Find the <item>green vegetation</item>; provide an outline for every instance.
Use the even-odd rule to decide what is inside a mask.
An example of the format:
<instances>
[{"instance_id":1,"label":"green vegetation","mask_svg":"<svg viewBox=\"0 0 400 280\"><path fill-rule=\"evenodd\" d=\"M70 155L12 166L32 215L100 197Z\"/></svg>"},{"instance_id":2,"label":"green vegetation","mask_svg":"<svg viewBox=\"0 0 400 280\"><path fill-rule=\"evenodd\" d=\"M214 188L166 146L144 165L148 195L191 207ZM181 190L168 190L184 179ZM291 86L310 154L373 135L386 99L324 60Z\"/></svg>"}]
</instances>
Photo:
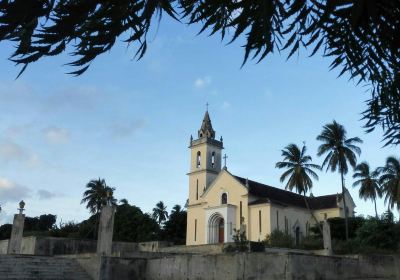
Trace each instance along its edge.
<instances>
[{"instance_id":1,"label":"green vegetation","mask_svg":"<svg viewBox=\"0 0 400 280\"><path fill-rule=\"evenodd\" d=\"M293 248L294 245L292 236L288 234L276 229L266 236L266 238L264 241L266 247L272 247L289 248Z\"/></svg>"},{"instance_id":2,"label":"green vegetation","mask_svg":"<svg viewBox=\"0 0 400 280\"><path fill-rule=\"evenodd\" d=\"M99 213L103 205L115 205L117 200L113 197L113 193L116 188L108 187L104 179L100 179L95 180L91 180L86 186L86 190L81 201L81 205L86 203L86 208L89 209L91 214Z\"/></svg>"},{"instance_id":3,"label":"green vegetation","mask_svg":"<svg viewBox=\"0 0 400 280\"><path fill-rule=\"evenodd\" d=\"M382 191L380 186L378 176L379 178L379 172L376 170L371 172L369 166L367 162L363 162L357 165L355 169L355 173L353 174L353 178L358 180L353 183L353 187L360 186L359 193L359 197L365 200L370 199L374 202L376 218L378 218L378 214L376 204L376 199L382 197Z\"/></svg>"},{"instance_id":4,"label":"green vegetation","mask_svg":"<svg viewBox=\"0 0 400 280\"><path fill-rule=\"evenodd\" d=\"M344 211L346 239L348 239L348 209L346 205L344 176L348 171L348 164L355 169L357 159L356 155L361 155L361 149L356 145L363 142L359 137L347 138L345 127L335 121L325 125L321 133L316 139L323 143L319 146L317 155L320 156L326 155L322 165L322 167L326 167L326 171L330 170L332 172L338 171L341 175L342 197Z\"/></svg>"},{"instance_id":5,"label":"green vegetation","mask_svg":"<svg viewBox=\"0 0 400 280\"><path fill-rule=\"evenodd\" d=\"M312 190L313 184L312 178L318 181L318 176L314 170L319 170L322 168L318 165L311 163L312 157L306 154L307 150L305 144L303 146L301 150L296 144L290 144L281 151L282 153L283 161L276 163L276 167L281 169L285 168L287 170L281 175L280 180L282 182L287 181L285 188L287 190L293 191L294 188L297 193L303 195L304 201L307 208L313 218L318 226L319 226L318 222L310 209L306 196L307 192ZM320 229L322 233L322 229L320 228Z\"/></svg>"}]
</instances>

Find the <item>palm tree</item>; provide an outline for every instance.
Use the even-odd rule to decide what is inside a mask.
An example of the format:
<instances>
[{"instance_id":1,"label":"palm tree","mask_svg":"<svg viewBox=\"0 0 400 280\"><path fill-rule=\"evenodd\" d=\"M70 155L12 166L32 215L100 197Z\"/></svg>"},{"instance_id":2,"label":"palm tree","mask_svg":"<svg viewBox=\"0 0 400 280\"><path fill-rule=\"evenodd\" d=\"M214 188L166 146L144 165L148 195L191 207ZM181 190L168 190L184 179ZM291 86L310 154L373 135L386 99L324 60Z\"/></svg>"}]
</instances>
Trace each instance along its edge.
<instances>
[{"instance_id":1,"label":"palm tree","mask_svg":"<svg viewBox=\"0 0 400 280\"><path fill-rule=\"evenodd\" d=\"M167 207L164 205L163 201L159 201L156 205L155 209L154 207L153 210L153 217L158 223L160 226L168 217Z\"/></svg>"},{"instance_id":2,"label":"palm tree","mask_svg":"<svg viewBox=\"0 0 400 280\"><path fill-rule=\"evenodd\" d=\"M396 203L398 208L400 211L400 159L392 156L387 158L386 163L384 167L379 168L379 170L382 174L379 179L380 185L381 183L383 193L385 193L385 203L388 202L388 207L393 208Z\"/></svg>"},{"instance_id":3,"label":"palm tree","mask_svg":"<svg viewBox=\"0 0 400 280\"><path fill-rule=\"evenodd\" d=\"M113 197L113 193L115 190L115 188L107 186L105 180L100 178L97 180L91 180L86 186L86 190L83 194L83 199L81 200L81 204L86 203L86 207L90 212L91 214L95 214L99 213L103 205L115 205L117 200Z\"/></svg>"},{"instance_id":4,"label":"palm tree","mask_svg":"<svg viewBox=\"0 0 400 280\"><path fill-rule=\"evenodd\" d=\"M348 240L348 209L346 205L345 192L344 175L346 175L348 171L348 164L354 168L355 168L357 160L357 155L361 155L361 149L355 144L363 142L359 137L347 138L346 136L347 132L343 126L334 120L333 123L326 124L317 139L318 140L323 142L318 149L318 156L326 155L322 165L322 169L326 165L326 171L331 170L332 173L338 170L341 176L342 194L343 205L345 220L346 240Z\"/></svg>"},{"instance_id":5,"label":"palm tree","mask_svg":"<svg viewBox=\"0 0 400 280\"><path fill-rule=\"evenodd\" d=\"M376 203L376 197L382 197L382 193L379 182L379 174L378 170L373 171L371 172L369 166L367 162L363 162L358 164L355 169L355 173L353 174L353 178L358 180L353 183L353 187L360 186L359 193L359 197L365 200L370 199L374 201L376 216L378 219L378 215Z\"/></svg>"},{"instance_id":6,"label":"palm tree","mask_svg":"<svg viewBox=\"0 0 400 280\"><path fill-rule=\"evenodd\" d=\"M310 155L306 155L307 148L304 144L301 150L296 144L290 144L282 150L283 161L276 163L276 168L282 169L283 168L288 169L281 175L280 180L282 182L287 181L285 188L287 190L293 191L294 188L297 193L303 195L304 200L307 208L312 216L316 222L316 225L321 229L318 221L315 217L310 209L306 196L307 192L312 189L313 185L312 178L318 181L318 176L314 170L319 170L321 169L319 165L313 164L311 163L312 159Z\"/></svg>"},{"instance_id":7,"label":"palm tree","mask_svg":"<svg viewBox=\"0 0 400 280\"><path fill-rule=\"evenodd\" d=\"M170 216L177 214L178 214L182 211L182 207L179 205L177 204L172 208Z\"/></svg>"},{"instance_id":8,"label":"palm tree","mask_svg":"<svg viewBox=\"0 0 400 280\"><path fill-rule=\"evenodd\" d=\"M121 199L118 201L122 204L120 205L128 205L129 203L127 199L125 198Z\"/></svg>"}]
</instances>

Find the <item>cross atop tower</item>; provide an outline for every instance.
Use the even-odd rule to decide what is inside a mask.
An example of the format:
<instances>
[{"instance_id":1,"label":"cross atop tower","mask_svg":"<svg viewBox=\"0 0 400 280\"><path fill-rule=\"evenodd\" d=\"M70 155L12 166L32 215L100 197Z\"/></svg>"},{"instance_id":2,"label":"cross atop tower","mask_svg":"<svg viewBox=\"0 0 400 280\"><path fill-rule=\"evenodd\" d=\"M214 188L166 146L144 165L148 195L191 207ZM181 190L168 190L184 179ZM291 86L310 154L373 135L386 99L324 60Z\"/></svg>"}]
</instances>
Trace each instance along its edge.
<instances>
[{"instance_id":1,"label":"cross atop tower","mask_svg":"<svg viewBox=\"0 0 400 280\"><path fill-rule=\"evenodd\" d=\"M224 160L224 168L227 168L226 163L226 161L228 157L225 153L223 158Z\"/></svg>"},{"instance_id":2,"label":"cross atop tower","mask_svg":"<svg viewBox=\"0 0 400 280\"><path fill-rule=\"evenodd\" d=\"M206 111L208 111L209 103L207 101L206 106Z\"/></svg>"}]
</instances>

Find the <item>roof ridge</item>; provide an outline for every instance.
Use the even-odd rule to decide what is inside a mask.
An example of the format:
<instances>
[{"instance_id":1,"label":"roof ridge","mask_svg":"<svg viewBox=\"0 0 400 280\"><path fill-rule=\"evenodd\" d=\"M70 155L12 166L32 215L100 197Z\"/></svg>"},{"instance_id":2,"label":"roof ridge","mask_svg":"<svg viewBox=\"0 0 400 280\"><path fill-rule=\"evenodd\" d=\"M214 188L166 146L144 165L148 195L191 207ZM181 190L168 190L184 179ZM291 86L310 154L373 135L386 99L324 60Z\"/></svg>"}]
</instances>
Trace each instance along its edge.
<instances>
[{"instance_id":1,"label":"roof ridge","mask_svg":"<svg viewBox=\"0 0 400 280\"><path fill-rule=\"evenodd\" d=\"M232 174L233 176L238 178L239 179L243 180L247 180L251 182L252 182L268 187L276 189L280 191L281 191L292 194L293 195L299 196L299 197L303 198L303 195L299 194L295 192L289 191L285 189L280 188L272 186L252 180L248 179L235 175ZM337 194L329 194L327 195L323 195L311 197L310 196L306 196L307 199L312 199L324 197L333 196L337 196Z\"/></svg>"}]
</instances>

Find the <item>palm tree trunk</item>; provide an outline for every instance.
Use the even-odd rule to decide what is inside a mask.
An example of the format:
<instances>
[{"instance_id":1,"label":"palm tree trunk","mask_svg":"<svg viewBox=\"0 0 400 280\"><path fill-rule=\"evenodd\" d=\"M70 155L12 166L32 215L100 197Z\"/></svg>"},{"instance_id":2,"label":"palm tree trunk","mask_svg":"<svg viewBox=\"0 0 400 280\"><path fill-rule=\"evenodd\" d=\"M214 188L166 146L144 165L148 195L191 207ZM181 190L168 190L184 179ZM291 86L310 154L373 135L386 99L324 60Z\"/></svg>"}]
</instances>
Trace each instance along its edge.
<instances>
[{"instance_id":1,"label":"palm tree trunk","mask_svg":"<svg viewBox=\"0 0 400 280\"><path fill-rule=\"evenodd\" d=\"M342 188L342 195L344 211L345 221L345 228L346 240L347 242L349 238L348 225L348 216L346 203L345 196L345 189L344 180L343 171L341 167L340 169L341 176Z\"/></svg>"},{"instance_id":2,"label":"palm tree trunk","mask_svg":"<svg viewBox=\"0 0 400 280\"><path fill-rule=\"evenodd\" d=\"M314 220L321 234L322 236L323 234L323 232L321 226L319 222L313 213L310 208L307 200L306 197L305 192L303 196L303 197L307 208L310 213L310 214Z\"/></svg>"},{"instance_id":3,"label":"palm tree trunk","mask_svg":"<svg viewBox=\"0 0 400 280\"><path fill-rule=\"evenodd\" d=\"M376 217L378 220L378 216L376 202L376 198L374 198L374 203L375 207Z\"/></svg>"}]
</instances>

